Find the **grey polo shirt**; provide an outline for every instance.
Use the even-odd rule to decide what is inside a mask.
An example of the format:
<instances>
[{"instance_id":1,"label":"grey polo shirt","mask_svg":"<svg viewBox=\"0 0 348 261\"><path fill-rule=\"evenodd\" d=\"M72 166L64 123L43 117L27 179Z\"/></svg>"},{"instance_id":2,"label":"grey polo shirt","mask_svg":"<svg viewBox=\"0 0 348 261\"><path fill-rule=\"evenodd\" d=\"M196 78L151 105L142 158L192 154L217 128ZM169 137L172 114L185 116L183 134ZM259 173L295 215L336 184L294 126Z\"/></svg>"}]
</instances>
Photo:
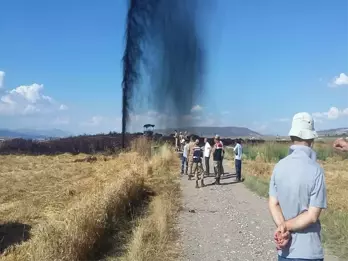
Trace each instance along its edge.
<instances>
[{"instance_id":1,"label":"grey polo shirt","mask_svg":"<svg viewBox=\"0 0 348 261\"><path fill-rule=\"evenodd\" d=\"M296 146L291 154L278 162L274 168L270 183L269 191L269 195L277 198L286 221L291 219L308 210L310 206L322 208L327 208L326 189L324 172L318 163L311 158L313 152L311 148L304 146ZM278 252L279 255L288 258L319 259L324 258L323 248L322 248L320 232L321 232L321 225L319 220L316 223L311 225L302 231L293 233L291 242L288 247Z\"/></svg>"}]
</instances>

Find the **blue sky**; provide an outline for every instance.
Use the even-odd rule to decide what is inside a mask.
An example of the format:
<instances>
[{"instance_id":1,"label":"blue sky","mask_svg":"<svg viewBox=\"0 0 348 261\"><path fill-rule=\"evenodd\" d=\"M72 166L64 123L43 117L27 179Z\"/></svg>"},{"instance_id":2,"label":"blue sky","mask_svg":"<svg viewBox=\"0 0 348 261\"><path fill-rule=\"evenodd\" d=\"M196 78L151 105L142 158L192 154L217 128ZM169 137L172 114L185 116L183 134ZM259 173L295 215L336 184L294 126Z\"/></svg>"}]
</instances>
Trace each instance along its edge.
<instances>
[{"instance_id":1,"label":"blue sky","mask_svg":"<svg viewBox=\"0 0 348 261\"><path fill-rule=\"evenodd\" d=\"M204 30L207 59L206 89L188 117L193 117L196 125L245 126L263 133L286 134L293 114L302 111L310 112L315 116L317 129L348 127L348 2L344 0L329 1L325 0L291 1L268 0L262 1L252 0L216 0ZM127 9L126 0L85 1L5 0L1 2L0 35L0 128L57 128L77 133L85 132L90 133L112 130L120 130L122 69L121 59L123 54L125 17ZM132 114L132 130L136 130L146 122L155 122L166 115L150 110Z\"/></svg>"}]
</instances>

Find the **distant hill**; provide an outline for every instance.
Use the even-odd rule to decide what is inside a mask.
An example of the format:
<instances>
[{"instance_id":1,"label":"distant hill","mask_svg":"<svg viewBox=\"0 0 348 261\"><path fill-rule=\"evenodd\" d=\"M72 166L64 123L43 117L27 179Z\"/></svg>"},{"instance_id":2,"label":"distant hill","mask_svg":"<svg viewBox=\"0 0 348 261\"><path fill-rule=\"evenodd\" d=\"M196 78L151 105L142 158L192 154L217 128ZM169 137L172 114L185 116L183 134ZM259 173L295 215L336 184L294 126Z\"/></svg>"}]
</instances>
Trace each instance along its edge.
<instances>
[{"instance_id":1,"label":"distant hill","mask_svg":"<svg viewBox=\"0 0 348 261\"><path fill-rule=\"evenodd\" d=\"M334 129L322 130L317 131L318 135L321 136L336 136L345 135L343 134L348 135L348 127L344 128L338 128Z\"/></svg>"},{"instance_id":2,"label":"distant hill","mask_svg":"<svg viewBox=\"0 0 348 261\"><path fill-rule=\"evenodd\" d=\"M257 138L262 136L260 133L256 132L245 127L186 127L188 128L183 128L177 129L178 133L180 131L188 131L189 134L195 134L201 136L206 136L210 137L215 135L217 134L221 136L222 137L253 137ZM164 135L168 135L174 133L175 129L171 128L169 129L159 129L154 132L159 133Z\"/></svg>"},{"instance_id":3,"label":"distant hill","mask_svg":"<svg viewBox=\"0 0 348 261\"><path fill-rule=\"evenodd\" d=\"M13 138L34 139L58 138L67 137L71 135L72 134L58 129L37 130L33 129L20 129L16 130L4 129L0 129L0 138L6 138L4 139Z\"/></svg>"}]
</instances>

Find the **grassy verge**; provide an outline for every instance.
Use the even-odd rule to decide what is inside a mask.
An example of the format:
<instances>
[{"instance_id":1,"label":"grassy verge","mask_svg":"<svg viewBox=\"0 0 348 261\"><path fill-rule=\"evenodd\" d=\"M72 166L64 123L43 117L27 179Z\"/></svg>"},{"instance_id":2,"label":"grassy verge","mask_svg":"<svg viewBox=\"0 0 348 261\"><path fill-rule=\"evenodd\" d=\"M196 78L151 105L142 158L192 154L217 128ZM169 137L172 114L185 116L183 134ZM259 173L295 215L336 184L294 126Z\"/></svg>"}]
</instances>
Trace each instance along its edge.
<instances>
[{"instance_id":1,"label":"grassy verge","mask_svg":"<svg viewBox=\"0 0 348 261\"><path fill-rule=\"evenodd\" d=\"M253 176L245 176L245 180L244 183L246 186L246 187L255 192L259 195L263 197L268 197L268 189L269 183L267 180Z\"/></svg>"},{"instance_id":2,"label":"grassy verge","mask_svg":"<svg viewBox=\"0 0 348 261\"><path fill-rule=\"evenodd\" d=\"M130 152L108 157L97 156L97 161L92 163L75 161L84 155L74 156L69 155L32 157L26 156L0 156L0 180L2 185L0 189L0 220L1 228L8 227L2 242L12 236L11 227L5 224L14 223L32 228L27 239L21 238L7 245L1 260L12 261L38 261L55 260L59 261L106 260L150 260L150 254L167 257L173 256L175 252L170 246L174 236L172 226L177 213L179 191L176 173L178 168L179 161L167 147L161 148L155 156L149 156L148 144L144 150L139 144Z\"/></svg>"},{"instance_id":3,"label":"grassy verge","mask_svg":"<svg viewBox=\"0 0 348 261\"><path fill-rule=\"evenodd\" d=\"M133 229L128 243L126 247L126 251L122 256L118 257L109 256L106 260L111 261L117 260L120 261L159 261L164 260L168 261L176 259L179 253L175 243L176 241L176 232L174 229L174 224L181 205L180 193L180 185L177 173L179 166L179 161L175 153L170 152L165 147L161 147L157 156L152 159L152 164L162 167L148 170L151 174L146 183L152 188L156 195L152 199L145 216L137 220L136 225ZM169 166L167 162L173 162Z\"/></svg>"},{"instance_id":4,"label":"grassy verge","mask_svg":"<svg viewBox=\"0 0 348 261\"><path fill-rule=\"evenodd\" d=\"M348 237L346 231L348 231L348 171L347 167L348 163L346 159L347 155L337 154L331 150L330 146L323 144L318 144L316 149L319 161L325 171L327 187L328 202L329 208L322 213L321 217L323 241L326 248L333 254L341 258L347 258L348 254ZM256 146L245 149L244 161L245 185L251 190L264 197L268 197L268 191L269 181L274 165L283 155L279 151L287 151L288 146L277 144L273 152L271 144L260 146L260 151Z\"/></svg>"}]
</instances>

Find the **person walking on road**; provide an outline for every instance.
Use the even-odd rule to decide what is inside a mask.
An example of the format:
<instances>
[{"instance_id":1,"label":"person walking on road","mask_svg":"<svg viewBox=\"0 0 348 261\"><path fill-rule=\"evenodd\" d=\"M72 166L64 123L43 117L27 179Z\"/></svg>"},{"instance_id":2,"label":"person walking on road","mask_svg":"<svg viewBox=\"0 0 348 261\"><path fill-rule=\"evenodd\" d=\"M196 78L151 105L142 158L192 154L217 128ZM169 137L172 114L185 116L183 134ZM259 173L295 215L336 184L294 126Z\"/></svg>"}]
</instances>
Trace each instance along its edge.
<instances>
[{"instance_id":1,"label":"person walking on road","mask_svg":"<svg viewBox=\"0 0 348 261\"><path fill-rule=\"evenodd\" d=\"M205 172L206 176L209 176L210 172L210 163L209 165L210 160L211 150L212 148L206 137L204 140L205 145L204 146L204 156L205 168Z\"/></svg>"},{"instance_id":2,"label":"person walking on road","mask_svg":"<svg viewBox=\"0 0 348 261\"><path fill-rule=\"evenodd\" d=\"M240 139L237 139L236 142L236 144L234 148L235 158L235 165L236 175L236 179L239 183L242 179L241 175L242 163L242 156L243 152L241 143Z\"/></svg>"},{"instance_id":3,"label":"person walking on road","mask_svg":"<svg viewBox=\"0 0 348 261\"><path fill-rule=\"evenodd\" d=\"M215 179L215 183L213 184L219 185L222 172L222 166L223 150L223 146L218 136L216 136L214 140L215 143L212 151L213 157L214 167Z\"/></svg>"},{"instance_id":4,"label":"person walking on road","mask_svg":"<svg viewBox=\"0 0 348 261\"><path fill-rule=\"evenodd\" d=\"M309 113L296 113L293 118L292 125L289 135L295 147L292 153L277 163L274 167L270 182L269 191L269 209L277 228L274 235L275 242L278 250L278 261L295 260L308 260L317 261L324 260L324 255L321 240L321 225L319 219L322 209L327 208L326 182L323 170L317 162L311 159L312 148L314 141L318 136L314 128L314 121L312 117Z\"/></svg>"},{"instance_id":5,"label":"person walking on road","mask_svg":"<svg viewBox=\"0 0 348 261\"><path fill-rule=\"evenodd\" d=\"M189 144L187 140L185 140L185 144L183 148L182 162L181 169L181 174L184 174L184 172L187 176L188 172L188 158L187 160L189 148Z\"/></svg>"},{"instance_id":6,"label":"person walking on road","mask_svg":"<svg viewBox=\"0 0 348 261\"><path fill-rule=\"evenodd\" d=\"M195 145L193 149L193 156L192 160L193 164L193 174L195 175L196 185L196 186L194 187L199 188L199 179L201 182L201 187L204 187L204 171L202 167L202 162L203 152L201 148L200 146L199 148L199 141L198 138L195 142Z\"/></svg>"}]
</instances>

